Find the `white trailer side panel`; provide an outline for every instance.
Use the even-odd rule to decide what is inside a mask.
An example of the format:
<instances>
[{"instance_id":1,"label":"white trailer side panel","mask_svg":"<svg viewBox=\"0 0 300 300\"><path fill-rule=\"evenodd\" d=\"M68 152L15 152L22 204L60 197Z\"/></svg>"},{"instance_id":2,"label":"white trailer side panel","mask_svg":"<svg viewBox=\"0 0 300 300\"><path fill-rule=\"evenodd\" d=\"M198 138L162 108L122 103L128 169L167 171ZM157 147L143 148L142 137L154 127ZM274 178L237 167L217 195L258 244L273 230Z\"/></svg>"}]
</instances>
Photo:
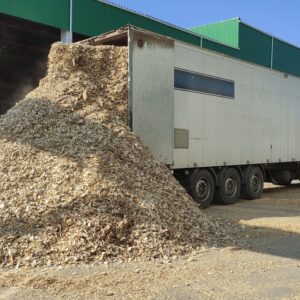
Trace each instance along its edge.
<instances>
[{"instance_id":1,"label":"white trailer side panel","mask_svg":"<svg viewBox=\"0 0 300 300\"><path fill-rule=\"evenodd\" d=\"M174 168L203 167L214 166L285 162L300 161L300 79L261 67L249 64L178 42L175 42L175 68L234 81L235 85L235 95L234 99L183 90L175 89L174 102L174 128L188 130L189 142L188 148L174 148Z\"/></svg>"},{"instance_id":2,"label":"white trailer side panel","mask_svg":"<svg viewBox=\"0 0 300 300\"><path fill-rule=\"evenodd\" d=\"M131 29L129 35L129 53L130 51L129 63L129 125L134 133L140 137L144 143L161 162L167 165L173 165L173 126L174 122L173 118L174 114L173 110L174 96L174 40L135 29Z\"/></svg>"}]
</instances>

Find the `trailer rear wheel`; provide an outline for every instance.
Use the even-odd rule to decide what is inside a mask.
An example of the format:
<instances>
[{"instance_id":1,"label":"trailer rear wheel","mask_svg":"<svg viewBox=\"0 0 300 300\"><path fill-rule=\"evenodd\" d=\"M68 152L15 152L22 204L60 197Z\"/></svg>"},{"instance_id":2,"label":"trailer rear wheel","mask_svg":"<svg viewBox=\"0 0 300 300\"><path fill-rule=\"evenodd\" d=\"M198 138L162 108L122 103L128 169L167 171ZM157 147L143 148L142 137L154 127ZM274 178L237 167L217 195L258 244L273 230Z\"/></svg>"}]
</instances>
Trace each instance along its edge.
<instances>
[{"instance_id":1,"label":"trailer rear wheel","mask_svg":"<svg viewBox=\"0 0 300 300\"><path fill-rule=\"evenodd\" d=\"M238 200L240 195L241 185L241 180L239 174L237 170L233 168L228 168L226 169L221 171L220 178L220 186L216 191L216 200L221 203L225 205L230 205L236 203Z\"/></svg>"},{"instance_id":2,"label":"trailer rear wheel","mask_svg":"<svg viewBox=\"0 0 300 300\"><path fill-rule=\"evenodd\" d=\"M245 178L245 183L242 187L242 197L248 200L252 200L260 198L263 192L264 180L263 174L260 168L258 167L253 167L251 166L246 169L244 174Z\"/></svg>"},{"instance_id":3,"label":"trailer rear wheel","mask_svg":"<svg viewBox=\"0 0 300 300\"><path fill-rule=\"evenodd\" d=\"M289 186L291 185L293 180L289 180L291 181L287 182L279 184L279 185L288 187Z\"/></svg>"},{"instance_id":4,"label":"trailer rear wheel","mask_svg":"<svg viewBox=\"0 0 300 300\"><path fill-rule=\"evenodd\" d=\"M199 204L201 208L207 208L212 202L214 196L215 186L214 180L211 174L208 170L204 169L200 169L190 176L190 193L193 199Z\"/></svg>"},{"instance_id":5,"label":"trailer rear wheel","mask_svg":"<svg viewBox=\"0 0 300 300\"><path fill-rule=\"evenodd\" d=\"M286 170L278 170L280 171L275 171L271 172L272 183L276 185L279 185L286 186L290 185L292 181L295 177L295 176L292 171Z\"/></svg>"}]
</instances>

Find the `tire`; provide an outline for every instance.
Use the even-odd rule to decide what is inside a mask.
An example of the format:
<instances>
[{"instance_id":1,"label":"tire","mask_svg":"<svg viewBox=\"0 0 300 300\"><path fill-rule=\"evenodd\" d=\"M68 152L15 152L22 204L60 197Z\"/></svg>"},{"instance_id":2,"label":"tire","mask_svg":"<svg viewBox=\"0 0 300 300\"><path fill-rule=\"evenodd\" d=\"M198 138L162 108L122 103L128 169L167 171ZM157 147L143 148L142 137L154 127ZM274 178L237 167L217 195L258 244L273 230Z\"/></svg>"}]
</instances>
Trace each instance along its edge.
<instances>
[{"instance_id":1,"label":"tire","mask_svg":"<svg viewBox=\"0 0 300 300\"><path fill-rule=\"evenodd\" d=\"M286 186L290 186L292 182L292 180L288 181L290 182L277 182L273 181L272 183L275 185L284 186L282 187Z\"/></svg>"},{"instance_id":2,"label":"tire","mask_svg":"<svg viewBox=\"0 0 300 300\"><path fill-rule=\"evenodd\" d=\"M194 201L198 203L201 208L207 208L212 202L214 196L215 188L215 183L213 178L211 174L208 170L204 169L202 169L195 171L191 176L189 182L189 186L190 194L194 200Z\"/></svg>"},{"instance_id":3,"label":"tire","mask_svg":"<svg viewBox=\"0 0 300 300\"><path fill-rule=\"evenodd\" d=\"M293 180L290 180L290 181L279 185L286 186L287 187L291 185Z\"/></svg>"},{"instance_id":4,"label":"tire","mask_svg":"<svg viewBox=\"0 0 300 300\"><path fill-rule=\"evenodd\" d=\"M272 183L276 185L286 186L290 185L294 178L293 174L294 175L291 171L287 170L281 170L279 171L270 173L273 175L271 175Z\"/></svg>"},{"instance_id":5,"label":"tire","mask_svg":"<svg viewBox=\"0 0 300 300\"><path fill-rule=\"evenodd\" d=\"M242 187L242 193L241 191L242 197L243 199L252 200L260 198L263 192L264 184L264 179L262 171L259 167L253 167L251 166L246 169L244 173L245 183Z\"/></svg>"},{"instance_id":6,"label":"tire","mask_svg":"<svg viewBox=\"0 0 300 300\"><path fill-rule=\"evenodd\" d=\"M216 198L215 196L216 201L224 205L231 205L235 203L239 200L241 188L241 180L239 174L237 170L233 168L228 168L223 170L222 170L219 177L220 177L220 187L217 188L216 193Z\"/></svg>"}]
</instances>

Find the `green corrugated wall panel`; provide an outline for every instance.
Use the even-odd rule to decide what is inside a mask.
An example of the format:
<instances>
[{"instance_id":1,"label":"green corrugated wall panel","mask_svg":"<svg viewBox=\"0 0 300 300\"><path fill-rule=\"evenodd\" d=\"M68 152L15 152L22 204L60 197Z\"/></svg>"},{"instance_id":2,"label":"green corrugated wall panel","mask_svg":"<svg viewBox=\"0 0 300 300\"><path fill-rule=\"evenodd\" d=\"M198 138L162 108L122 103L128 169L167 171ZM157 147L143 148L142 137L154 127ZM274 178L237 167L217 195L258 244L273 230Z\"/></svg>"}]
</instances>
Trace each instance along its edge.
<instances>
[{"instance_id":1,"label":"green corrugated wall panel","mask_svg":"<svg viewBox=\"0 0 300 300\"><path fill-rule=\"evenodd\" d=\"M191 31L201 35L203 35L210 38L230 46L233 47L238 48L239 46L239 22L240 22L238 18L227 20L220 22L206 25L195 27L190 29Z\"/></svg>"},{"instance_id":2,"label":"green corrugated wall panel","mask_svg":"<svg viewBox=\"0 0 300 300\"><path fill-rule=\"evenodd\" d=\"M202 42L203 48L211 50L217 52L225 54L230 56L239 58L240 52L240 50L236 48L228 47L219 43L209 40L203 39L203 44Z\"/></svg>"},{"instance_id":3,"label":"green corrugated wall panel","mask_svg":"<svg viewBox=\"0 0 300 300\"><path fill-rule=\"evenodd\" d=\"M73 28L75 32L90 36L98 35L118 28L130 24L167 36L196 45L200 45L200 38L192 34L171 27L154 20L149 19L137 14L127 11L121 9L95 0L74 0L74 11L73 15L74 19Z\"/></svg>"},{"instance_id":4,"label":"green corrugated wall panel","mask_svg":"<svg viewBox=\"0 0 300 300\"><path fill-rule=\"evenodd\" d=\"M68 29L69 25L69 0L0 0L0 13L2 13L29 20L51 26L64 29Z\"/></svg>"},{"instance_id":5,"label":"green corrugated wall panel","mask_svg":"<svg viewBox=\"0 0 300 300\"><path fill-rule=\"evenodd\" d=\"M275 39L274 38L273 63L273 68L276 70L284 72L289 73L296 76L300 76L300 49L291 45L285 43L279 40Z\"/></svg>"},{"instance_id":6,"label":"green corrugated wall panel","mask_svg":"<svg viewBox=\"0 0 300 300\"><path fill-rule=\"evenodd\" d=\"M271 37L248 26L240 22L239 35L239 48L240 50L227 47L211 41L203 41L203 47L208 49L226 54L239 59L247 61L264 66L270 67L271 63L271 53L272 39Z\"/></svg>"},{"instance_id":7,"label":"green corrugated wall panel","mask_svg":"<svg viewBox=\"0 0 300 300\"><path fill-rule=\"evenodd\" d=\"M269 36L261 32L242 23L240 23L239 35L240 51L240 58L244 60L252 62L263 66L270 67L271 65L271 56L272 38Z\"/></svg>"}]
</instances>

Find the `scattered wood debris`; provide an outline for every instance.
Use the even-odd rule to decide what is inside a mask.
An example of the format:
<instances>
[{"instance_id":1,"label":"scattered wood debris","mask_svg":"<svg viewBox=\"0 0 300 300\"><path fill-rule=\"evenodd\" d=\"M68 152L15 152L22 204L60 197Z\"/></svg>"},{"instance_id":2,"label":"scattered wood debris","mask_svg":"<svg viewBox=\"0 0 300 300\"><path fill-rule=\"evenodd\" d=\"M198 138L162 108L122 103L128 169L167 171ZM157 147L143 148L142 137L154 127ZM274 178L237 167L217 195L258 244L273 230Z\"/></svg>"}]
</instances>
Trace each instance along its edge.
<instances>
[{"instance_id":1,"label":"scattered wood debris","mask_svg":"<svg viewBox=\"0 0 300 300\"><path fill-rule=\"evenodd\" d=\"M105 262L176 257L181 254L190 253L193 249L217 244L226 238L225 229L215 221L205 216L177 182L166 167L157 161L137 137L127 128L128 60L127 47L74 45L55 43L50 53L47 77L40 81L40 86L0 118L0 256L0 267L42 266Z\"/></svg>"}]
</instances>

